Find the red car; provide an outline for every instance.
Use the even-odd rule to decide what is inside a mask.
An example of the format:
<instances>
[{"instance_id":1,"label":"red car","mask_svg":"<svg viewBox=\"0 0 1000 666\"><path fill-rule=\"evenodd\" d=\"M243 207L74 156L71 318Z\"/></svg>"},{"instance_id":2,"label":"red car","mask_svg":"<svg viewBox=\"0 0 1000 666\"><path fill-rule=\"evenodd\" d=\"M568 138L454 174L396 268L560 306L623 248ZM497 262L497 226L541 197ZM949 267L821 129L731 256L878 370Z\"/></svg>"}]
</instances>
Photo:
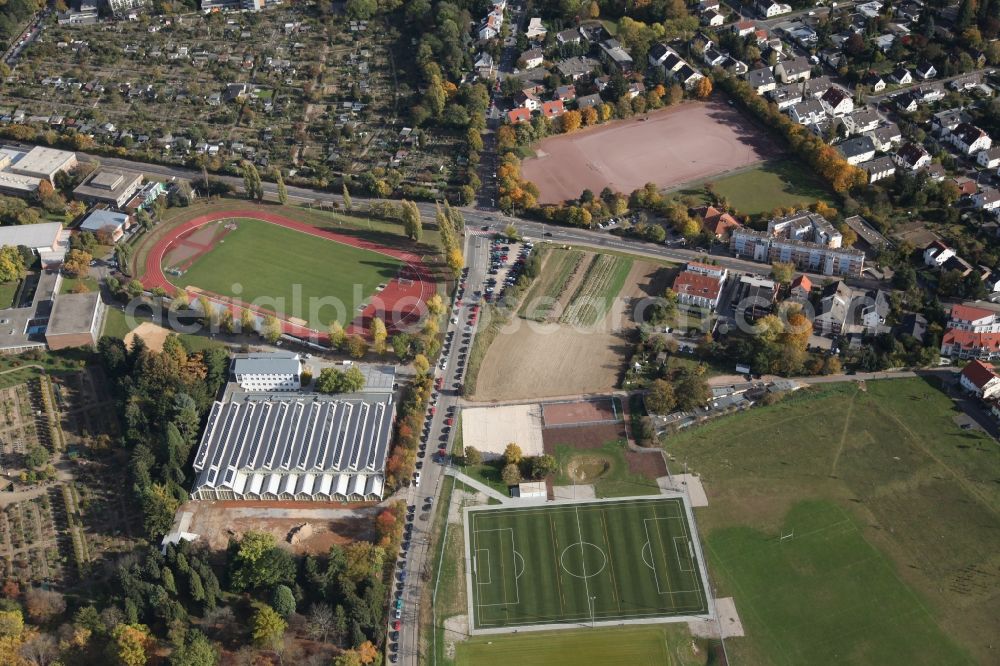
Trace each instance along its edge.
<instances>
[{"instance_id":1,"label":"red car","mask_svg":"<svg viewBox=\"0 0 1000 666\"><path fill-rule=\"evenodd\" d=\"M434 416L436 412L436 408L435 406L431 406L429 410L429 412L430 416Z\"/></svg>"},{"instance_id":2,"label":"red car","mask_svg":"<svg viewBox=\"0 0 1000 666\"><path fill-rule=\"evenodd\" d=\"M443 381L443 377L438 377L435 382L435 387L439 389L442 387Z\"/></svg>"},{"instance_id":3,"label":"red car","mask_svg":"<svg viewBox=\"0 0 1000 666\"><path fill-rule=\"evenodd\" d=\"M449 426L452 426L453 424L453 420L452 418L448 418L445 420L445 424Z\"/></svg>"},{"instance_id":4,"label":"red car","mask_svg":"<svg viewBox=\"0 0 1000 666\"><path fill-rule=\"evenodd\" d=\"M395 620L392 626L395 631L399 631L401 628L401 621L399 620Z\"/></svg>"}]
</instances>

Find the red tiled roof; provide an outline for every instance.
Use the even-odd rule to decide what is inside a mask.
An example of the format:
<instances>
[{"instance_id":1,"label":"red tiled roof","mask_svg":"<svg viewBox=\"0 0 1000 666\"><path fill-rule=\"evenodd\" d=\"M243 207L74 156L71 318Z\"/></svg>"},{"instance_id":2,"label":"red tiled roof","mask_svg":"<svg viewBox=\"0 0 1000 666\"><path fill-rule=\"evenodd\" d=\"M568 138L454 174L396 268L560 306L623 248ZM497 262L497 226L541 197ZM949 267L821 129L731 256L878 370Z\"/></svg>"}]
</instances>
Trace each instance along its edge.
<instances>
[{"instance_id":1,"label":"red tiled roof","mask_svg":"<svg viewBox=\"0 0 1000 666\"><path fill-rule=\"evenodd\" d=\"M564 111L564 105L562 100L555 100L551 101L543 102L541 108L542 113L545 117L552 118L562 115Z\"/></svg>"},{"instance_id":2,"label":"red tiled roof","mask_svg":"<svg viewBox=\"0 0 1000 666\"><path fill-rule=\"evenodd\" d=\"M730 229L739 228L741 225L735 218L728 213L720 211L710 205L706 210L703 219L703 227L710 233L716 236L721 236L726 234Z\"/></svg>"},{"instance_id":3,"label":"red tiled roof","mask_svg":"<svg viewBox=\"0 0 1000 666\"><path fill-rule=\"evenodd\" d=\"M795 289L796 287L800 287L807 292L810 292L812 289L812 284L810 279L805 275L799 275L791 282L790 287L791 289Z\"/></svg>"},{"instance_id":4,"label":"red tiled roof","mask_svg":"<svg viewBox=\"0 0 1000 666\"><path fill-rule=\"evenodd\" d=\"M981 389L987 385L992 380L997 377L993 369L993 367L982 362L974 359L963 368L961 374L974 385Z\"/></svg>"},{"instance_id":5,"label":"red tiled roof","mask_svg":"<svg viewBox=\"0 0 1000 666\"><path fill-rule=\"evenodd\" d=\"M717 278L699 273L688 271L683 271L676 277L673 285L673 289L677 294L703 298L714 300L718 297L721 286L720 282Z\"/></svg>"},{"instance_id":6,"label":"red tiled roof","mask_svg":"<svg viewBox=\"0 0 1000 666\"><path fill-rule=\"evenodd\" d=\"M942 345L956 345L962 349L971 350L979 350L1000 351L1000 333L976 333L969 331L954 329L946 331L942 341Z\"/></svg>"},{"instance_id":7,"label":"red tiled roof","mask_svg":"<svg viewBox=\"0 0 1000 666\"><path fill-rule=\"evenodd\" d=\"M997 314L991 310L958 304L951 307L950 317L952 320L967 321L973 321L993 316Z\"/></svg>"},{"instance_id":8,"label":"red tiled roof","mask_svg":"<svg viewBox=\"0 0 1000 666\"><path fill-rule=\"evenodd\" d=\"M509 122L513 123L526 122L530 121L531 113L527 108L519 107L508 112L507 116Z\"/></svg>"}]
</instances>

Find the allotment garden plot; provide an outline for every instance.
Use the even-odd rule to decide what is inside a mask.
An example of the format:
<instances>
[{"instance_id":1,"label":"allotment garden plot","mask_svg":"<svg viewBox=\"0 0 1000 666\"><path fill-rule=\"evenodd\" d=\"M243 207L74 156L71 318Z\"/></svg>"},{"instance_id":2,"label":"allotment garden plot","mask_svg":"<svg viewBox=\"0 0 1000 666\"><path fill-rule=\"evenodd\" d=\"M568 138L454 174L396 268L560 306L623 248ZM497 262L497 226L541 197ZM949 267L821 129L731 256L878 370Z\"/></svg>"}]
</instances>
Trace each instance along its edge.
<instances>
[{"instance_id":1,"label":"allotment garden plot","mask_svg":"<svg viewBox=\"0 0 1000 666\"><path fill-rule=\"evenodd\" d=\"M518 508L469 507L466 516L466 556L472 633L594 624L619 624L624 621L654 622L708 615L712 611L706 591L703 562L688 510L681 497L662 497L572 502Z\"/></svg>"}]
</instances>

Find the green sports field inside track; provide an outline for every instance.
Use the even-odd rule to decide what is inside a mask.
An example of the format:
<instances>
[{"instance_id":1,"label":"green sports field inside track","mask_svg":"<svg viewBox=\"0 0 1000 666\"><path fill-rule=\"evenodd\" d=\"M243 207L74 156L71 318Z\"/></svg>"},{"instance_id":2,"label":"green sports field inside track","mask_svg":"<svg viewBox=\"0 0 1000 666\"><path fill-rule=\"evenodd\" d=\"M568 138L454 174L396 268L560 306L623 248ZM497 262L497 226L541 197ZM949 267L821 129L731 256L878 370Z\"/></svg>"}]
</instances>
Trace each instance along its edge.
<instances>
[{"instance_id":1,"label":"green sports field inside track","mask_svg":"<svg viewBox=\"0 0 1000 666\"><path fill-rule=\"evenodd\" d=\"M671 496L600 501L591 501L524 507L486 507L467 511L466 534L474 631L544 625L576 625L701 615L709 612L697 548L682 499Z\"/></svg>"}]
</instances>

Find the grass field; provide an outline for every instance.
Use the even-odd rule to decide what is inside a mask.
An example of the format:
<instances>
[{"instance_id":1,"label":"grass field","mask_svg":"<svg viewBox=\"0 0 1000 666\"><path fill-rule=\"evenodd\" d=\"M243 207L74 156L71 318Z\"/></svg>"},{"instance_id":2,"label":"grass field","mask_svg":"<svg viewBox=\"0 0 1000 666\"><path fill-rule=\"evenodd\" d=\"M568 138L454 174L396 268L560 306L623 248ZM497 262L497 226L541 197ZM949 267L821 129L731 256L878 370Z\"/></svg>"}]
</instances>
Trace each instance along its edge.
<instances>
[{"instance_id":1,"label":"grass field","mask_svg":"<svg viewBox=\"0 0 1000 666\"><path fill-rule=\"evenodd\" d=\"M692 647L694 643L684 626L656 625L635 626L552 632L538 632L477 637L457 644L456 663L462 666L578 666L597 664L614 664L672 666L692 666L706 664L706 652L695 653Z\"/></svg>"},{"instance_id":2,"label":"grass field","mask_svg":"<svg viewBox=\"0 0 1000 666\"><path fill-rule=\"evenodd\" d=\"M5 282L0 282L0 309L5 309L11 307L15 296L22 281L20 280L12 280Z\"/></svg>"},{"instance_id":3,"label":"grass field","mask_svg":"<svg viewBox=\"0 0 1000 666\"><path fill-rule=\"evenodd\" d=\"M180 277L170 276L172 283L180 287L197 287L219 295L232 296L308 321L312 326L324 328L336 317L343 325L353 319L359 307L374 292L377 285L394 277L402 264L396 259L370 251L323 239L259 220L240 219L236 230L229 233L202 256ZM337 307L326 306L310 313L312 298L343 304L343 311L338 316ZM239 294L234 293L234 284L240 284ZM301 290L297 296L295 287Z\"/></svg>"},{"instance_id":4,"label":"grass field","mask_svg":"<svg viewBox=\"0 0 1000 666\"><path fill-rule=\"evenodd\" d=\"M60 294L75 293L82 293L82 291L90 292L97 291L99 287L97 280L92 277L78 278L64 277L61 282L59 292Z\"/></svg>"},{"instance_id":5,"label":"grass field","mask_svg":"<svg viewBox=\"0 0 1000 666\"><path fill-rule=\"evenodd\" d=\"M607 254L598 254L594 258L587 271L560 319L560 323L579 326L593 326L602 320L623 287L632 266L632 260Z\"/></svg>"},{"instance_id":6,"label":"grass field","mask_svg":"<svg viewBox=\"0 0 1000 666\"><path fill-rule=\"evenodd\" d=\"M543 272L535 281L525 298L518 314L524 318L537 321L545 321L583 258L584 254L581 250L557 248L546 249L546 255Z\"/></svg>"},{"instance_id":7,"label":"grass field","mask_svg":"<svg viewBox=\"0 0 1000 666\"><path fill-rule=\"evenodd\" d=\"M795 160L783 160L769 162L732 176L713 181L717 194L725 198L738 212L751 215L770 212L777 207L783 207L799 205L806 206L818 200L833 204L830 192L811 173L808 169Z\"/></svg>"},{"instance_id":8,"label":"grass field","mask_svg":"<svg viewBox=\"0 0 1000 666\"><path fill-rule=\"evenodd\" d=\"M630 472L627 462L624 457L625 444L624 440L607 442L602 448L583 450L567 446L556 445L555 453L558 467L558 471L554 481L555 485L570 485L574 483L593 484L595 493L599 497L604 498L660 494L660 489L656 481Z\"/></svg>"},{"instance_id":9,"label":"grass field","mask_svg":"<svg viewBox=\"0 0 1000 666\"><path fill-rule=\"evenodd\" d=\"M472 568L474 629L507 628L556 624L583 625L593 622L617 623L623 620L706 614L707 601L690 527L681 499L660 497L648 499L593 501L531 507L477 509L466 513L467 548Z\"/></svg>"},{"instance_id":10,"label":"grass field","mask_svg":"<svg viewBox=\"0 0 1000 666\"><path fill-rule=\"evenodd\" d=\"M995 662L995 628L1000 625L1000 460L997 443L981 432L962 430L954 420L959 410L933 379L912 378L811 388L797 393L778 404L723 418L669 438L665 446L677 465L682 461L704 478L711 505L698 511L698 522L719 596L733 595L748 637L726 642L735 663L800 664L954 664ZM774 549L776 536L796 530L784 551Z\"/></svg>"}]
</instances>

